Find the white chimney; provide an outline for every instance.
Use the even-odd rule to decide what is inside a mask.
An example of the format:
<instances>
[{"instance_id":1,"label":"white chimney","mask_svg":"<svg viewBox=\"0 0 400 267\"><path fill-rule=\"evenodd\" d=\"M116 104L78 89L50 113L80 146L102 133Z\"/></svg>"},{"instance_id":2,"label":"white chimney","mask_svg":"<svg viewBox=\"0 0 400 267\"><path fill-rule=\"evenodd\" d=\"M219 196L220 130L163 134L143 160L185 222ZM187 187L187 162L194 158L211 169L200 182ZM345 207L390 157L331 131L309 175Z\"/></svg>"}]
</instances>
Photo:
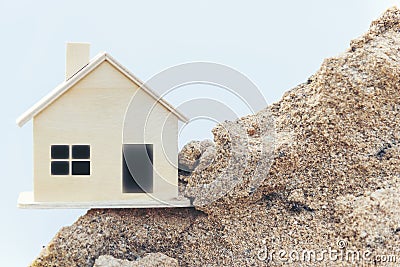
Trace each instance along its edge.
<instances>
[{"instance_id":1,"label":"white chimney","mask_svg":"<svg viewBox=\"0 0 400 267\"><path fill-rule=\"evenodd\" d=\"M85 66L89 63L90 57L90 44L88 43L67 43L66 48L66 80L70 79L70 78Z\"/></svg>"}]
</instances>

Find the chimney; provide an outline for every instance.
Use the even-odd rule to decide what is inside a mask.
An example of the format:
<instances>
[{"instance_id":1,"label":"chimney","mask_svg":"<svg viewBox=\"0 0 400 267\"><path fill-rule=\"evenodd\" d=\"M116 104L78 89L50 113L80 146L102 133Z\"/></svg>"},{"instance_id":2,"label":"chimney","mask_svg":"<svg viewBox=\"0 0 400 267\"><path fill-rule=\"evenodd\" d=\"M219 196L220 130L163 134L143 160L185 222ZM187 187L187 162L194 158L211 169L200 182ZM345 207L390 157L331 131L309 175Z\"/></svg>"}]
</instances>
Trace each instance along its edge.
<instances>
[{"instance_id":1,"label":"chimney","mask_svg":"<svg viewBox=\"0 0 400 267\"><path fill-rule=\"evenodd\" d=\"M67 43L66 48L66 80L68 80L69 79L81 69L89 63L90 57L90 44L88 43Z\"/></svg>"}]
</instances>

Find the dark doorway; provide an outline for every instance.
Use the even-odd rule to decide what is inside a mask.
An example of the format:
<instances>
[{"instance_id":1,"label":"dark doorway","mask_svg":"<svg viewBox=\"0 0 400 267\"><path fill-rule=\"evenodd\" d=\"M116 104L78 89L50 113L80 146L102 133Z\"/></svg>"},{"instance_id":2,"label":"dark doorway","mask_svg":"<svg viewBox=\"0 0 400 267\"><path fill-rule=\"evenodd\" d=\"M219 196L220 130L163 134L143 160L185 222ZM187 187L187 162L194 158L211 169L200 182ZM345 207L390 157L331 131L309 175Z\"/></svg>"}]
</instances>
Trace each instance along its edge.
<instances>
[{"instance_id":1,"label":"dark doorway","mask_svg":"<svg viewBox=\"0 0 400 267\"><path fill-rule=\"evenodd\" d=\"M153 193L153 144L123 144L123 172L122 170L123 177L123 193Z\"/></svg>"}]
</instances>

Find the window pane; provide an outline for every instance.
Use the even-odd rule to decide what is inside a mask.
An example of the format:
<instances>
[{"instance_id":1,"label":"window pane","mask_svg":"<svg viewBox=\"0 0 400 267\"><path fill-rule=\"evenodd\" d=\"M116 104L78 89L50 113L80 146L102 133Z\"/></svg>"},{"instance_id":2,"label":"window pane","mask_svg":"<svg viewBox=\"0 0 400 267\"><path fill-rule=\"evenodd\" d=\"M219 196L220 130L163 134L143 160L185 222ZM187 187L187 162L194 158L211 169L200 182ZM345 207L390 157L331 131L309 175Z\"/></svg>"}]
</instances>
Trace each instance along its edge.
<instances>
[{"instance_id":1,"label":"window pane","mask_svg":"<svg viewBox=\"0 0 400 267\"><path fill-rule=\"evenodd\" d=\"M72 148L72 158L75 159L89 159L90 157L90 146L88 145L73 145Z\"/></svg>"},{"instance_id":2,"label":"window pane","mask_svg":"<svg viewBox=\"0 0 400 267\"><path fill-rule=\"evenodd\" d=\"M73 161L72 164L72 175L90 175L90 161Z\"/></svg>"},{"instance_id":3,"label":"window pane","mask_svg":"<svg viewBox=\"0 0 400 267\"><path fill-rule=\"evenodd\" d=\"M52 161L51 164L51 174L54 175L68 175L69 173L69 162L67 161Z\"/></svg>"},{"instance_id":4,"label":"window pane","mask_svg":"<svg viewBox=\"0 0 400 267\"><path fill-rule=\"evenodd\" d=\"M51 158L54 159L68 159L69 157L69 146L67 145L52 145L51 148Z\"/></svg>"}]
</instances>

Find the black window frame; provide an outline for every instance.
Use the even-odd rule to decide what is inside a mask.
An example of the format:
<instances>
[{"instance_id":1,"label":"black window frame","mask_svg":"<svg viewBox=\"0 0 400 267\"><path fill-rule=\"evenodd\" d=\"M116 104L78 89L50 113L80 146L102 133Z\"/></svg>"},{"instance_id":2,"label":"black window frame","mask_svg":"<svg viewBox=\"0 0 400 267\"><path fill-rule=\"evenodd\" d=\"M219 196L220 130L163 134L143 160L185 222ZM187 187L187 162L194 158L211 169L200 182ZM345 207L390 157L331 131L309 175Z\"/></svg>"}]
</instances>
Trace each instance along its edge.
<instances>
[{"instance_id":1,"label":"black window frame","mask_svg":"<svg viewBox=\"0 0 400 267\"><path fill-rule=\"evenodd\" d=\"M72 177L88 177L92 175L91 160L91 144L54 144L50 146L50 176L61 177L69 176ZM68 153L64 153L66 152L61 150L66 148L68 146ZM67 167L64 165L67 164Z\"/></svg>"}]
</instances>

